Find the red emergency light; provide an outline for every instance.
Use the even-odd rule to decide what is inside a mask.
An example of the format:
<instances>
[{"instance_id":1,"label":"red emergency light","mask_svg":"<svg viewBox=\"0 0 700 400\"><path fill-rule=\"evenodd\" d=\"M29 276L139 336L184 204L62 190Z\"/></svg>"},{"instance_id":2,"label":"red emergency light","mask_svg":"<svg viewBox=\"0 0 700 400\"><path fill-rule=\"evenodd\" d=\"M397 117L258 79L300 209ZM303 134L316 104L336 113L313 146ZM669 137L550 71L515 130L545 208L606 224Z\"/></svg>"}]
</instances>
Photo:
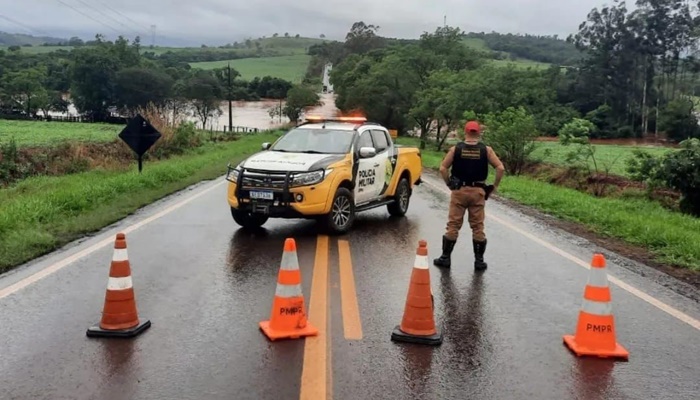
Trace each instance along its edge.
<instances>
[{"instance_id":1,"label":"red emergency light","mask_svg":"<svg viewBox=\"0 0 700 400\"><path fill-rule=\"evenodd\" d=\"M360 123L367 122L367 119L364 117L334 117L312 116L307 116L305 119L309 121L328 122L351 122Z\"/></svg>"}]
</instances>

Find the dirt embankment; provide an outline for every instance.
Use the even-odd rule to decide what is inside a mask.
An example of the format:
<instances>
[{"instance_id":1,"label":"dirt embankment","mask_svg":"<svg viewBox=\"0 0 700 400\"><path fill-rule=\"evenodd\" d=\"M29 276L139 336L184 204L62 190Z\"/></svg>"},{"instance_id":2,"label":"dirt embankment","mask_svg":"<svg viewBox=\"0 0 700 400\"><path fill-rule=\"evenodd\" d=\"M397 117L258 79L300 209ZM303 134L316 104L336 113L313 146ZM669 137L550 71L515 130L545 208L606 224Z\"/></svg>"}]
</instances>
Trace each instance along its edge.
<instances>
[{"instance_id":1,"label":"dirt embankment","mask_svg":"<svg viewBox=\"0 0 700 400\"><path fill-rule=\"evenodd\" d=\"M589 176L586 172L549 164L529 165L522 173L535 179L603 197L622 198L644 198L653 200L670 209L677 211L680 193L666 189L657 189L650 191L645 184L614 175L601 175ZM525 213L545 220L550 224L575 235L585 238L593 243L611 250L625 257L661 271L690 285L696 289L700 289L700 273L683 268L656 262L653 254L643 247L632 245L622 240L608 237L604 237L580 224L555 218L550 218L528 206L524 206L509 200L499 198L499 200Z\"/></svg>"},{"instance_id":2,"label":"dirt embankment","mask_svg":"<svg viewBox=\"0 0 700 400\"><path fill-rule=\"evenodd\" d=\"M681 194L672 190L660 188L649 190L646 184L615 175L598 174L590 175L585 171L546 163L527 165L523 172L526 175L539 180L553 184L578 190L599 197L636 198L644 198L657 201L665 207L675 211L678 211L678 204Z\"/></svg>"},{"instance_id":3,"label":"dirt embankment","mask_svg":"<svg viewBox=\"0 0 700 400\"><path fill-rule=\"evenodd\" d=\"M677 148L678 144L674 143L662 138L658 139L650 138L628 138L624 139L592 139L589 141L593 144L608 145L631 146L653 146L673 148ZM550 142L559 142L559 137L546 137L544 136L537 138L537 141Z\"/></svg>"},{"instance_id":4,"label":"dirt embankment","mask_svg":"<svg viewBox=\"0 0 700 400\"><path fill-rule=\"evenodd\" d=\"M121 141L116 141L105 143L91 143L69 142L52 147L33 147L13 148L8 145L4 146L0 154L0 186L4 187L28 177L42 175L53 176L84 172L97 168L116 169L128 166L134 159L133 152Z\"/></svg>"}]
</instances>

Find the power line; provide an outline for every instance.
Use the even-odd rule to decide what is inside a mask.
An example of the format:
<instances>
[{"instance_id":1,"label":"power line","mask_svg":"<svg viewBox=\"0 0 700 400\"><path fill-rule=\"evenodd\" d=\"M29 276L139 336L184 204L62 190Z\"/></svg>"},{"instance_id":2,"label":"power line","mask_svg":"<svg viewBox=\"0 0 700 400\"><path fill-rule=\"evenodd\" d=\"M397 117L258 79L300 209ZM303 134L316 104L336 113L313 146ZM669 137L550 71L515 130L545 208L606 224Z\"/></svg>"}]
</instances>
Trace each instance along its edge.
<instances>
[{"instance_id":1,"label":"power line","mask_svg":"<svg viewBox=\"0 0 700 400\"><path fill-rule=\"evenodd\" d=\"M131 21L132 24L139 27L139 29L146 29L145 25L141 25L141 24L128 17L117 10L112 8L108 5L100 1L97 1L97 3L117 14L124 18L125 19Z\"/></svg>"},{"instance_id":2,"label":"power line","mask_svg":"<svg viewBox=\"0 0 700 400\"><path fill-rule=\"evenodd\" d=\"M92 9L96 11L102 15L110 19L120 25L130 30L135 33L139 36L142 36L142 33L135 30L129 27L128 27L119 21L106 14L100 10L82 0L76 0L87 7Z\"/></svg>"},{"instance_id":3,"label":"power line","mask_svg":"<svg viewBox=\"0 0 700 400\"><path fill-rule=\"evenodd\" d=\"M2 18L18 26L22 27L26 30L32 33L36 33L44 35L48 35L48 33L44 31L33 28L26 25L9 17L0 14L0 18Z\"/></svg>"},{"instance_id":4,"label":"power line","mask_svg":"<svg viewBox=\"0 0 700 400\"><path fill-rule=\"evenodd\" d=\"M66 3L61 0L55 0L67 7L98 23L107 27L118 33L118 34L122 34L122 32L105 23L94 18L87 14Z\"/></svg>"}]
</instances>

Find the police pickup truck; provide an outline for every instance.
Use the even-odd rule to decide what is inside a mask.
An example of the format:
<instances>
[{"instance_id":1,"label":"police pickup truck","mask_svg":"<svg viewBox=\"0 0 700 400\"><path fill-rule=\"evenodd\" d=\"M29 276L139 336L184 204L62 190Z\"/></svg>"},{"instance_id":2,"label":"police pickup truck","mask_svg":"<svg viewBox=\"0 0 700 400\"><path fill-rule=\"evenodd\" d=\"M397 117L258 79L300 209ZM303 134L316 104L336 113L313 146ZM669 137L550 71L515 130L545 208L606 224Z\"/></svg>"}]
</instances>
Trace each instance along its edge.
<instances>
[{"instance_id":1,"label":"police pickup truck","mask_svg":"<svg viewBox=\"0 0 700 400\"><path fill-rule=\"evenodd\" d=\"M262 150L235 166L229 164L227 176L228 184L227 198L234 221L244 228L259 228L270 218L298 218L319 220L331 233L340 234L349 231L358 212L386 206L390 215L403 216L407 211L413 188L421 183L422 162L419 148L395 145L388 130L379 124L367 122L365 118L350 117L320 118L307 117L305 122L289 131L273 143L263 143Z\"/></svg>"}]
</instances>

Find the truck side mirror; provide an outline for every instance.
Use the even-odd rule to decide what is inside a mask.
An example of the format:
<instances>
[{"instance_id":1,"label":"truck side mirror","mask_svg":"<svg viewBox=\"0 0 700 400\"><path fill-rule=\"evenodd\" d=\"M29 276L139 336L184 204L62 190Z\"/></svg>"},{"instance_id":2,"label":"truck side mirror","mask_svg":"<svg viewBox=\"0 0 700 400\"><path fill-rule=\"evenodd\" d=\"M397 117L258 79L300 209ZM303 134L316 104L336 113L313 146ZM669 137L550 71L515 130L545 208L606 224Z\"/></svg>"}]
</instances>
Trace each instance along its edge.
<instances>
[{"instance_id":1,"label":"truck side mirror","mask_svg":"<svg viewBox=\"0 0 700 400\"><path fill-rule=\"evenodd\" d=\"M261 147L263 151L264 150L268 150L271 146L271 143L267 142L266 142L264 143L263 143Z\"/></svg>"},{"instance_id":2,"label":"truck side mirror","mask_svg":"<svg viewBox=\"0 0 700 400\"><path fill-rule=\"evenodd\" d=\"M370 158L375 156L376 154L376 149L372 147L363 147L361 148L360 149L360 157L363 158Z\"/></svg>"}]
</instances>

